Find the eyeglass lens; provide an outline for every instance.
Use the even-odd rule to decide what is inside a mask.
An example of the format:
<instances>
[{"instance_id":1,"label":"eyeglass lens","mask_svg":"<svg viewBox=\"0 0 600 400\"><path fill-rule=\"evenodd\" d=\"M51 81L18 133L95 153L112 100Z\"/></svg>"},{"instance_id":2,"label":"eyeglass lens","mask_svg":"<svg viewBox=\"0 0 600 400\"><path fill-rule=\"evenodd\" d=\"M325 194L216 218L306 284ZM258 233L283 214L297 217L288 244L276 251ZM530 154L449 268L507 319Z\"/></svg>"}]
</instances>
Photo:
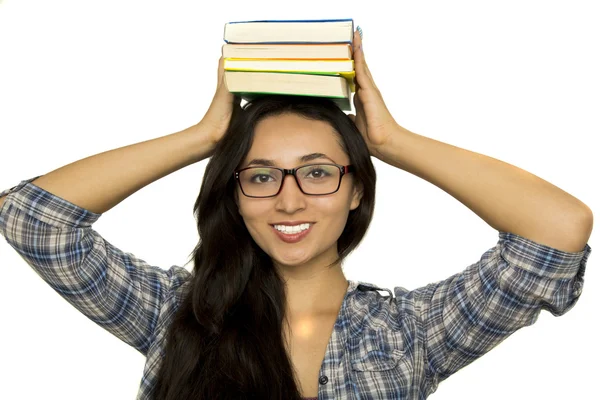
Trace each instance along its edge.
<instances>
[{"instance_id":1,"label":"eyeglass lens","mask_svg":"<svg viewBox=\"0 0 600 400\"><path fill-rule=\"evenodd\" d=\"M308 194L328 194L336 191L340 182L340 172L339 168L333 165L308 165L300 168L296 171L296 175L302 190ZM246 195L259 197L276 195L279 190L283 180L283 175L282 171L272 168L266 167L253 167L240 172L239 179L243 191Z\"/></svg>"}]
</instances>

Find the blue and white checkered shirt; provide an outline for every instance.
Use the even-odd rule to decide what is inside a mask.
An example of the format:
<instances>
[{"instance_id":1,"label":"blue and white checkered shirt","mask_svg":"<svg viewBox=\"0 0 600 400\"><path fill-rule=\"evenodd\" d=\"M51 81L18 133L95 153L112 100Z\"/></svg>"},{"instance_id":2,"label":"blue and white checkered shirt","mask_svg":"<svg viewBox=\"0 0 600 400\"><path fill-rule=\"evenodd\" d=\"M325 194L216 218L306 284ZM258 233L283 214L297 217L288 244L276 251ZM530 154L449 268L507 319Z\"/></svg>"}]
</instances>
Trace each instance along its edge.
<instances>
[{"instance_id":1,"label":"blue and white checkered shirt","mask_svg":"<svg viewBox=\"0 0 600 400\"><path fill-rule=\"evenodd\" d=\"M441 381L487 352L521 327L533 324L543 308L558 317L571 309L581 294L586 263L591 250L589 244L580 252L564 252L507 232L499 232L499 242L481 255L479 260L462 271L442 281L410 291L396 286L393 291L363 282L351 281L334 327L320 371L318 399L424 399L434 392ZM165 345L165 334L192 275L182 267L159 268L115 247L98 234L91 226L101 215L77 206L30 183L36 176L0 193L7 196L0 212L0 232L24 260L56 291L84 315L147 357L137 399L150 399ZM389 292L385 297L377 291Z\"/></svg>"}]
</instances>

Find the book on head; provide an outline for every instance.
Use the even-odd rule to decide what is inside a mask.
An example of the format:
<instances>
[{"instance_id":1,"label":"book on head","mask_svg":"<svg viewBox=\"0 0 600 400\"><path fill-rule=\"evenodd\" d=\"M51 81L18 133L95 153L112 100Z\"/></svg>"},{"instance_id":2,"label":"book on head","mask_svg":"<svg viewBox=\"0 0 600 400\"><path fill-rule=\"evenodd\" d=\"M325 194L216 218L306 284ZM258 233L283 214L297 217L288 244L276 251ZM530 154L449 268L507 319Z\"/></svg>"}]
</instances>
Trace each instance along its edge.
<instances>
[{"instance_id":1,"label":"book on head","mask_svg":"<svg viewBox=\"0 0 600 400\"><path fill-rule=\"evenodd\" d=\"M354 60L286 60L274 59L270 60L266 59L234 59L226 58L224 61L224 70L231 70L259 71L282 72L312 72L317 73L321 72L326 73L351 73L354 69Z\"/></svg>"},{"instance_id":2,"label":"book on head","mask_svg":"<svg viewBox=\"0 0 600 400\"><path fill-rule=\"evenodd\" d=\"M352 44L353 40L354 26L353 19L333 19L327 20L324 19L320 20L271 20L239 21L229 22L225 24L223 40L227 43L345 43Z\"/></svg>"},{"instance_id":3,"label":"book on head","mask_svg":"<svg viewBox=\"0 0 600 400\"><path fill-rule=\"evenodd\" d=\"M237 71L225 71L225 78L227 87L230 92L237 94L243 99L248 101L259 96L269 94L292 95L302 96L325 97L329 98L337 104L341 110L351 111L350 97L352 91L348 79L343 76L335 75L306 74L283 72L259 72Z\"/></svg>"},{"instance_id":4,"label":"book on head","mask_svg":"<svg viewBox=\"0 0 600 400\"><path fill-rule=\"evenodd\" d=\"M245 58L268 59L319 59L321 60L332 59L347 60L353 58L352 47L348 44L224 44L222 47L222 54L224 58Z\"/></svg>"}]
</instances>

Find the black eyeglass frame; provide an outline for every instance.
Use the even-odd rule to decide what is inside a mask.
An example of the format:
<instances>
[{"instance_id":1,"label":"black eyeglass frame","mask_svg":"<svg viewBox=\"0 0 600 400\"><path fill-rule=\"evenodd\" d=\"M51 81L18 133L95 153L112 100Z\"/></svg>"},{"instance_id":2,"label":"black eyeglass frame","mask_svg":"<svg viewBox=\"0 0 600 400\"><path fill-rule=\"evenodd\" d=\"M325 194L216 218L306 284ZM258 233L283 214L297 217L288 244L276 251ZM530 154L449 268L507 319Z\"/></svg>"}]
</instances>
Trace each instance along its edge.
<instances>
[{"instance_id":1,"label":"black eyeglass frame","mask_svg":"<svg viewBox=\"0 0 600 400\"><path fill-rule=\"evenodd\" d=\"M266 166L252 166L241 169L234 172L234 176L242 192L246 197L257 198L268 198L277 196L281 192L287 175L293 175L298 187L304 195L317 196L327 195L335 193L339 190L343 176L354 171L354 165L348 165L344 166L332 163L314 163L300 166L292 169L288 169ZM302 168L315 165L328 165L335 166L340 170L339 181L336 189L332 192L321 194L310 194L305 192L301 186L296 175L296 171L301 168ZM279 170L283 174L280 187L276 194L269 196L250 196L245 193L239 178L239 173L245 170L251 169L254 168L269 168Z\"/></svg>"}]
</instances>

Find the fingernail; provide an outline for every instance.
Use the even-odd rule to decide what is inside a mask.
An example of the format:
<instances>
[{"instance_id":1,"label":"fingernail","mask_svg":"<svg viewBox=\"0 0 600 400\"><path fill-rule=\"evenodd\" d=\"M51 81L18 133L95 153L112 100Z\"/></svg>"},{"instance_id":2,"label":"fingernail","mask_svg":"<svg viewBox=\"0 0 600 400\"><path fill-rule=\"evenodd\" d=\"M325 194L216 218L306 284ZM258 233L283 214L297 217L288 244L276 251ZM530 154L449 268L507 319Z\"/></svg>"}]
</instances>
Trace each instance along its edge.
<instances>
[{"instance_id":1,"label":"fingernail","mask_svg":"<svg viewBox=\"0 0 600 400\"><path fill-rule=\"evenodd\" d=\"M357 26L357 29L362 40L363 36L363 32L361 28L359 27L361 26Z\"/></svg>"}]
</instances>

